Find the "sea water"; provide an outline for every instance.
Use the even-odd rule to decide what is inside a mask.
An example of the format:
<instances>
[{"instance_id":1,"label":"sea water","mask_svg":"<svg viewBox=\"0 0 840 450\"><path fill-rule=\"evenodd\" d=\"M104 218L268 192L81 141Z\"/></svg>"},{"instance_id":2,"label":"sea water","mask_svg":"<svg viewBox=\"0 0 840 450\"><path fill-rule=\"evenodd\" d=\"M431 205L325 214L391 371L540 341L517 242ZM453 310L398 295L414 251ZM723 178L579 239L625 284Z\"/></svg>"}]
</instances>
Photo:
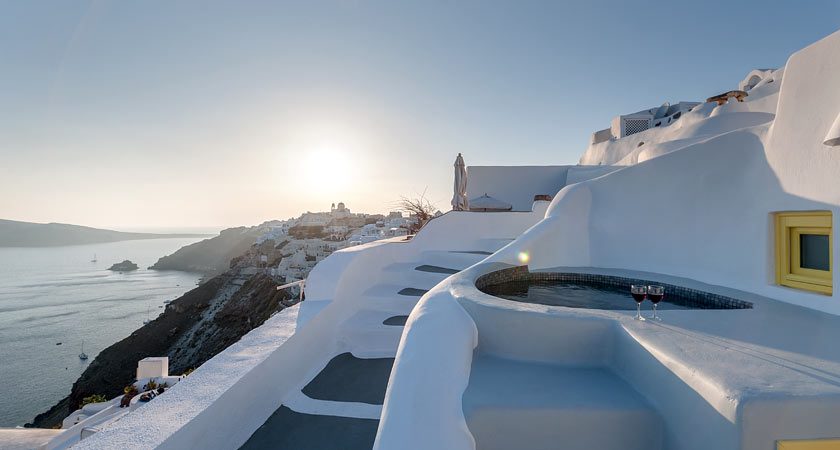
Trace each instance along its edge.
<instances>
[{"instance_id":1,"label":"sea water","mask_svg":"<svg viewBox=\"0 0 840 450\"><path fill-rule=\"evenodd\" d=\"M131 334L148 318L153 319L163 312L163 301L173 300L194 287L200 275L186 272L147 270L157 259L203 238L176 238L128 241L100 244L42 248L0 248L0 428L23 425L70 393L71 386L100 351ZM137 271L120 273L107 270L113 263L130 259L140 267ZM89 360L79 360L82 342ZM91 262L95 254L98 262Z\"/></svg>"}]
</instances>

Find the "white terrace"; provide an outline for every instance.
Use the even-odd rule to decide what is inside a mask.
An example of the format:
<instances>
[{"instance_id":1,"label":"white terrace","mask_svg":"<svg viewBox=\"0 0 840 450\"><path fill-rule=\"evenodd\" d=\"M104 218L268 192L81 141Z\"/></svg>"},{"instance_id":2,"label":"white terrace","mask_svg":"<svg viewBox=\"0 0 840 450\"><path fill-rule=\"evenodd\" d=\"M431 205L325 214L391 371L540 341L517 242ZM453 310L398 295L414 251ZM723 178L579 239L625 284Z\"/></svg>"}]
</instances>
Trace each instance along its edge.
<instances>
[{"instance_id":1,"label":"white terrace","mask_svg":"<svg viewBox=\"0 0 840 450\"><path fill-rule=\"evenodd\" d=\"M784 69L749 73L747 101L698 105L670 125L593 143L576 167L470 167L467 189L469 199L486 194L513 206L510 212L453 211L435 219L410 241L399 238L338 251L317 265L307 281L306 302L277 314L167 392L136 411L100 425L74 449L138 448L195 449L271 448L432 449L715 449L837 448L840 433L840 295L832 289L840 274L833 272L833 226L840 211L840 146L840 53L840 34L836 33L792 55ZM542 305L511 301L485 294L475 286L479 277L527 263L530 272L576 273L647 280L751 302L750 309L688 309L663 312L663 323L633 321L631 312ZM827 253L828 263L811 263L810 251ZM533 197L552 195L551 204Z\"/></svg>"}]
</instances>

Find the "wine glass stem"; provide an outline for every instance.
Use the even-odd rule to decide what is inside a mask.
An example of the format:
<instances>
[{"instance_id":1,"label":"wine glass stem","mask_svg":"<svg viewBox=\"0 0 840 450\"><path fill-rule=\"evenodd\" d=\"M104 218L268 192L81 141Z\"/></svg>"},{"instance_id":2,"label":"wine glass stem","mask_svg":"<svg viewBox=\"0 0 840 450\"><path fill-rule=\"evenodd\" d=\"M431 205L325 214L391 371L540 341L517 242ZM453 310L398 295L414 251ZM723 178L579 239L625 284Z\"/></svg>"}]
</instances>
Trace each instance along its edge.
<instances>
[{"instance_id":1,"label":"wine glass stem","mask_svg":"<svg viewBox=\"0 0 840 450\"><path fill-rule=\"evenodd\" d=\"M641 311L640 307L641 303L639 302L637 302L637 318L640 318L641 316Z\"/></svg>"},{"instance_id":2,"label":"wine glass stem","mask_svg":"<svg viewBox=\"0 0 840 450\"><path fill-rule=\"evenodd\" d=\"M657 319L658 319L657 310L658 304L654 304L654 318Z\"/></svg>"}]
</instances>

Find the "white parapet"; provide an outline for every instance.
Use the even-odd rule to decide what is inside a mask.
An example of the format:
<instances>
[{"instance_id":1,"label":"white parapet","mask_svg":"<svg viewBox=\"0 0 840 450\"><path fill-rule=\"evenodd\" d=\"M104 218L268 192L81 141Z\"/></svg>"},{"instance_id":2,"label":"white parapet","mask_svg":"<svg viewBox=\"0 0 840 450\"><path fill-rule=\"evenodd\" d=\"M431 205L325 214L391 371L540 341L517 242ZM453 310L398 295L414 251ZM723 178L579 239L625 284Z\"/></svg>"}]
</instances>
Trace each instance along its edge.
<instances>
[{"instance_id":1,"label":"white parapet","mask_svg":"<svg viewBox=\"0 0 840 450\"><path fill-rule=\"evenodd\" d=\"M168 357L148 357L139 361L138 363L136 379L153 378L162 378L168 376Z\"/></svg>"}]
</instances>

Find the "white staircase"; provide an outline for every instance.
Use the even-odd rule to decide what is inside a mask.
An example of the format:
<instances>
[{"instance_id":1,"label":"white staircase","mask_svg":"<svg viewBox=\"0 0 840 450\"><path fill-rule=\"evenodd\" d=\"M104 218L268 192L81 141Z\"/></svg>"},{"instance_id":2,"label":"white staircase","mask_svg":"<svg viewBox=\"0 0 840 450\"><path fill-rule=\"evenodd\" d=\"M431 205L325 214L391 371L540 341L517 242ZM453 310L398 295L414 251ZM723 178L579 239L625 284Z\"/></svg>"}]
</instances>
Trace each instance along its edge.
<instances>
[{"instance_id":1,"label":"white staircase","mask_svg":"<svg viewBox=\"0 0 840 450\"><path fill-rule=\"evenodd\" d=\"M381 270L387 274L387 283L373 285L364 290L358 302L362 307L339 326L337 347L350 351L334 356L318 374L299 390L294 392L251 437L242 448L246 449L277 448L297 448L326 449L330 448L371 449L381 411L391 367L399 344L405 320L424 293L452 274L485 258L488 253L484 250L463 252L434 251L421 253L421 260L391 264Z\"/></svg>"}]
</instances>

